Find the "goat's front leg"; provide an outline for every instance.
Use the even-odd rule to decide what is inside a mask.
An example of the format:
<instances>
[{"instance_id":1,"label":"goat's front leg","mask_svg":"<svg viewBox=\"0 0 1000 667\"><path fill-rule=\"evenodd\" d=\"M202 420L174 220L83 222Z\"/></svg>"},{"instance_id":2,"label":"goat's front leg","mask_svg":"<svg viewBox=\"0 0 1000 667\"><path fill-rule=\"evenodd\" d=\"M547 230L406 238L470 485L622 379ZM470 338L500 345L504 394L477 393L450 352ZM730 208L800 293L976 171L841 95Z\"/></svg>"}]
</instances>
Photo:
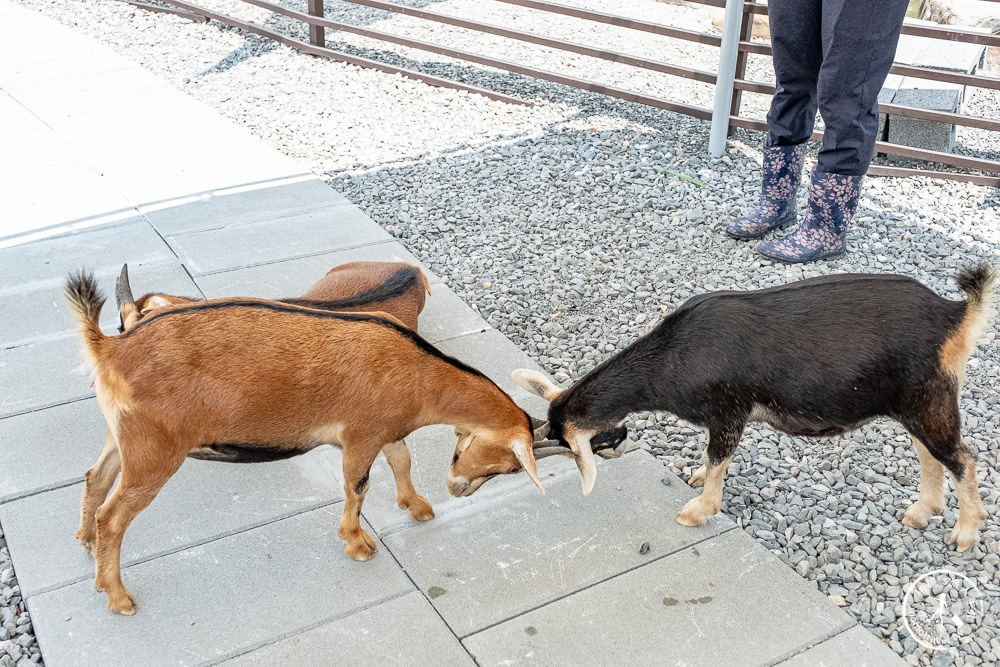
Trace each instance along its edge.
<instances>
[{"instance_id":1,"label":"goat's front leg","mask_svg":"<svg viewBox=\"0 0 1000 667\"><path fill-rule=\"evenodd\" d=\"M703 482L704 486L702 494L688 502L682 509L677 518L678 523L688 526L699 526L705 523L708 516L716 514L720 510L724 476L729 464L730 456L738 443L745 421L738 424L718 425L710 426L710 439L706 448L707 458Z\"/></svg>"},{"instance_id":2,"label":"goat's front leg","mask_svg":"<svg viewBox=\"0 0 1000 667\"><path fill-rule=\"evenodd\" d=\"M382 451L393 473L397 492L397 503L400 508L409 510L410 517L418 521L424 521L434 518L433 508L427 500L417 493L413 485L410 473L411 465L410 453L404 441L400 440L384 446Z\"/></svg>"},{"instance_id":3,"label":"goat's front leg","mask_svg":"<svg viewBox=\"0 0 1000 667\"><path fill-rule=\"evenodd\" d=\"M688 482L689 485L693 487L703 487L706 481L708 457L707 448L702 451L701 462L701 466L693 472ZM706 428L706 436L708 436L708 431Z\"/></svg>"},{"instance_id":4,"label":"goat's front leg","mask_svg":"<svg viewBox=\"0 0 1000 667\"><path fill-rule=\"evenodd\" d=\"M343 458L344 487L346 499L343 514L338 533L340 537L346 541L345 553L354 560L369 561L377 548L376 543L363 529L360 524L360 519L363 502L369 486L370 469L381 448L377 446L368 447L357 442L350 444L346 441L342 444Z\"/></svg>"},{"instance_id":5,"label":"goat's front leg","mask_svg":"<svg viewBox=\"0 0 1000 667\"><path fill-rule=\"evenodd\" d=\"M902 521L903 525L915 528L922 528L926 526L931 515L942 514L945 504L943 488L944 474L944 467L930 452L919 439L911 436L917 451L920 467L919 497L907 510Z\"/></svg>"},{"instance_id":6,"label":"goat's front leg","mask_svg":"<svg viewBox=\"0 0 1000 667\"><path fill-rule=\"evenodd\" d=\"M103 504L121 469L121 461L117 442L109 429L107 433L105 445L99 458L92 468L85 475L85 489L81 509L81 523L75 537L80 540L85 551L92 554L98 534L96 516L98 508Z\"/></svg>"}]
</instances>

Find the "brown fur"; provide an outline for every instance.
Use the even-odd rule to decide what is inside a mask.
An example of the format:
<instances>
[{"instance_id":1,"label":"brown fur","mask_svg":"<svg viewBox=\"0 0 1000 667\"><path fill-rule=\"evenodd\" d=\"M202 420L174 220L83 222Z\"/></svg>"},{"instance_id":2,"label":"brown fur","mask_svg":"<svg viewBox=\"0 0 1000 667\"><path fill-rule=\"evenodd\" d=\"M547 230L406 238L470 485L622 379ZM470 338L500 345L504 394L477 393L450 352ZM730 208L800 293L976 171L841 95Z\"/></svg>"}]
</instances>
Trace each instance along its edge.
<instances>
[{"instance_id":1,"label":"brown fur","mask_svg":"<svg viewBox=\"0 0 1000 667\"><path fill-rule=\"evenodd\" d=\"M262 300L221 300L165 310L149 317L121 336L105 337L98 326L101 299L92 278L82 275L68 280L66 293L81 323L99 402L114 441L120 459L121 482L109 500L100 503L96 497L107 490L107 466L89 474L84 507L94 511L94 519L83 518L80 539L91 544L97 561L96 587L107 592L111 611L134 614L134 599L121 582L119 561L122 535L133 518L144 509L189 454L217 445L237 443L246 448L286 449L299 453L333 440L342 447L346 502L339 534L348 543L344 551L355 560L370 560L376 546L358 522L369 471L379 451L423 425L447 423L475 437L453 466L448 481L456 474L485 478L498 468L510 473L525 469L538 480L531 451L532 433L527 415L497 385L476 371L437 352L415 334L380 317L328 313ZM528 450L522 457L515 456L515 444Z\"/></svg>"}]
</instances>

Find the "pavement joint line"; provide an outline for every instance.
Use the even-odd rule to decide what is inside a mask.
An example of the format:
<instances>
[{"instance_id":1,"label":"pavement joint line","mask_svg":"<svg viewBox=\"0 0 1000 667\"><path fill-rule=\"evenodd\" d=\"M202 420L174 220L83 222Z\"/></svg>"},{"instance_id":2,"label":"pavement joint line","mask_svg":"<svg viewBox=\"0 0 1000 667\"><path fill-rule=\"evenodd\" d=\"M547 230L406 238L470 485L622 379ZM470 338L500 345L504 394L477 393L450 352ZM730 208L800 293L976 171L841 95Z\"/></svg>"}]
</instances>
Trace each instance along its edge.
<instances>
[{"instance_id":1,"label":"pavement joint line","mask_svg":"<svg viewBox=\"0 0 1000 667\"><path fill-rule=\"evenodd\" d=\"M488 324L484 327L480 328L475 331L471 331L466 333L448 337L437 340L432 344L436 346L470 336L481 334L489 331L492 327ZM478 315L482 316L479 312L474 311Z\"/></svg>"},{"instance_id":2,"label":"pavement joint line","mask_svg":"<svg viewBox=\"0 0 1000 667\"><path fill-rule=\"evenodd\" d=\"M461 638L443 616L426 593L418 586L404 566L400 562L391 549L384 541L382 543L386 551L393 559L396 564L415 588L425 600L455 639L470 658L474 664L479 665L478 662L463 642Z\"/></svg>"},{"instance_id":3,"label":"pavement joint line","mask_svg":"<svg viewBox=\"0 0 1000 667\"><path fill-rule=\"evenodd\" d=\"M149 562L208 544L275 523L315 510L333 506L346 501L338 500L314 504L295 511L274 517L268 520L254 523L217 535L170 549L145 556L129 561L123 561L121 565L122 570ZM93 578L92 573L72 580L42 588L30 596L34 598Z\"/></svg>"},{"instance_id":4,"label":"pavement joint line","mask_svg":"<svg viewBox=\"0 0 1000 667\"><path fill-rule=\"evenodd\" d=\"M0 505L32 497L44 493L69 487L75 485L84 483L85 479L82 476L78 479L70 480L66 480L59 482L55 482L49 485L28 490L16 493L6 498L0 498Z\"/></svg>"},{"instance_id":5,"label":"pavement joint line","mask_svg":"<svg viewBox=\"0 0 1000 667\"><path fill-rule=\"evenodd\" d=\"M3 415L0 419L5 419L32 413L33 412L40 411L89 399L97 396L92 392L87 394L61 399L57 401L34 406L21 411Z\"/></svg>"},{"instance_id":6,"label":"pavement joint line","mask_svg":"<svg viewBox=\"0 0 1000 667\"><path fill-rule=\"evenodd\" d=\"M179 206L192 204L214 198L236 194L242 194L279 186L290 185L315 179L320 180L316 175L310 172L304 172L294 175L249 182L240 185L230 186L196 192L176 197L151 201L136 205L147 209L142 213L161 211Z\"/></svg>"},{"instance_id":7,"label":"pavement joint line","mask_svg":"<svg viewBox=\"0 0 1000 667\"><path fill-rule=\"evenodd\" d=\"M110 229L134 222L142 216L136 207L132 206L113 211L52 224L44 227L7 237L0 237L0 250L23 246L72 235L82 233L91 228ZM49 234L62 228L66 230L53 234Z\"/></svg>"},{"instance_id":8,"label":"pavement joint line","mask_svg":"<svg viewBox=\"0 0 1000 667\"><path fill-rule=\"evenodd\" d=\"M849 626L839 631L835 631L787 653L771 662L767 663L769 667L774 667L821 644L837 637L858 627L861 627L880 642L882 640L869 630L860 624L851 616L852 624Z\"/></svg>"},{"instance_id":9,"label":"pavement joint line","mask_svg":"<svg viewBox=\"0 0 1000 667\"><path fill-rule=\"evenodd\" d=\"M293 212L278 213L240 223L225 223L218 226L195 229L178 232L173 236L179 236L234 228L238 228L265 222L279 221L284 218L292 217L304 214L313 213L326 209L343 208L343 203L328 202L298 209ZM139 213L159 232L155 222L146 216L154 211L144 212L140 210ZM178 204L181 206L186 204Z\"/></svg>"},{"instance_id":10,"label":"pavement joint line","mask_svg":"<svg viewBox=\"0 0 1000 667\"><path fill-rule=\"evenodd\" d=\"M193 273L194 277L201 277L241 270L260 267L283 262L296 260L328 254L335 252L339 252L358 249L385 244L386 240L381 240L353 245L285 257L278 259L248 264L222 269Z\"/></svg>"},{"instance_id":11,"label":"pavement joint line","mask_svg":"<svg viewBox=\"0 0 1000 667\"><path fill-rule=\"evenodd\" d=\"M697 546L718 538L732 531L737 530L735 523L731 527L726 528L715 534L707 536L698 541L687 544L677 549L648 560L644 562L608 576L592 583L550 599L545 602L487 625L460 638L464 645L465 640L512 620L551 605L571 596L575 595L606 582L626 575L634 571ZM754 540L747 535L747 539Z\"/></svg>"},{"instance_id":12,"label":"pavement joint line","mask_svg":"<svg viewBox=\"0 0 1000 667\"><path fill-rule=\"evenodd\" d=\"M325 625L363 612L378 606L401 598L413 593L413 590L408 590L374 601L366 606L347 610L341 613L332 615L270 638L266 640L219 657L214 658L200 664L206 667L222 663L240 656L252 653L262 648L278 643L296 635L303 634ZM419 588L415 588L419 593Z\"/></svg>"}]
</instances>

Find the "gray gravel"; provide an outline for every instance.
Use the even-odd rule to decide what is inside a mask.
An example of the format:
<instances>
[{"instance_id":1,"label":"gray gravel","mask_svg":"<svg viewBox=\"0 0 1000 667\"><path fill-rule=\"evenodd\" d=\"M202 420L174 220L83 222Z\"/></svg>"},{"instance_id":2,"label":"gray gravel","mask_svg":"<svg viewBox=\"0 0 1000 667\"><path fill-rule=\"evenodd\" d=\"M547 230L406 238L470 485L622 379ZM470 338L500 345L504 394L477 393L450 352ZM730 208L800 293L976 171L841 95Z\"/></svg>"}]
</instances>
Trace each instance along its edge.
<instances>
[{"instance_id":1,"label":"gray gravel","mask_svg":"<svg viewBox=\"0 0 1000 667\"><path fill-rule=\"evenodd\" d=\"M563 383L579 376L650 329L669 309L706 290L757 288L833 272L894 272L914 276L943 295L959 299L953 276L976 258L1000 264L1000 194L997 190L924 178L867 180L846 258L807 267L785 267L757 258L752 246L723 236L723 224L753 202L760 183L760 135L738 131L721 160L707 158L708 123L440 57L329 32L329 46L533 100L535 107L514 106L389 75L312 58L237 31L146 12L112 0L19 0L102 40L311 167L399 239L467 302ZM989 517L978 545L961 555L943 543L958 514L955 500L921 532L899 524L917 490L918 462L908 436L895 422L875 422L843 437L823 440L788 437L756 423L747 430L726 480L723 511L912 664L988 665L1000 661L1000 499L998 388L1000 354L995 323L970 360L962 404L966 442L980 453L981 492ZM327 17L475 50L710 108L711 89L704 85L485 36L470 40L463 31L330 1ZM903 596L913 578L939 566L966 573L990 596L982 621L956 648L934 654L918 645L901 626ZM471 0L409 3L598 45L625 44L624 32L571 20L546 22L529 10ZM685 479L698 466L704 436L672 416L637 414L629 423L633 438ZM709 32L711 9L639 0L578 1L574 4ZM712 71L715 49L640 35L620 49ZM228 1L204 2L300 36L287 22ZM958 135L963 152L998 152L997 137L963 128ZM997 90L969 95L971 111L993 117L1000 103ZM750 78L772 80L766 61L751 59ZM761 118L768 100L748 94L748 112Z\"/></svg>"}]
</instances>

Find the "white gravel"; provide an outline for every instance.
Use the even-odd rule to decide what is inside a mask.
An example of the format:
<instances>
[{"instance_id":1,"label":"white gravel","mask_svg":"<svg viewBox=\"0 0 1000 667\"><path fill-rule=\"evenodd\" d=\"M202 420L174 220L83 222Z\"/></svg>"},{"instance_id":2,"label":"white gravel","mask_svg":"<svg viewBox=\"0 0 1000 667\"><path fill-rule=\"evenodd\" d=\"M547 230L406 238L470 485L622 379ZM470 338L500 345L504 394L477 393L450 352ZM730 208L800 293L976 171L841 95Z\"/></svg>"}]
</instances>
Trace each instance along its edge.
<instances>
[{"instance_id":1,"label":"white gravel","mask_svg":"<svg viewBox=\"0 0 1000 667\"><path fill-rule=\"evenodd\" d=\"M757 288L837 271L894 272L913 276L948 297L960 298L953 279L960 268L980 258L1000 265L1000 191L923 178L867 180L846 258L804 267L784 267L757 258L751 245L724 237L723 224L753 202L760 184L760 134L737 131L724 158L707 158L707 122L344 34L327 32L331 47L533 100L535 107L516 106L312 57L215 24L196 24L108 0L18 0L100 39L320 173L425 262L489 321L563 382L579 376L653 326L663 313L703 290ZM723 511L913 664L991 665L1000 661L1000 501L999 330L995 323L970 360L962 404L966 442L980 453L981 490L989 517L979 545L960 555L943 542L958 513L954 502L923 531L906 528L899 521L917 491L918 465L915 451L901 426L878 421L843 437L823 440L788 437L756 423L745 435L726 480ZM710 86L542 48L330 1L327 17L480 52L710 108ZM716 49L475 0L413 1L409 4L714 71ZM935 654L918 646L901 626L902 599L912 578L939 566L966 573L989 594L990 605L957 647ZM630 420L631 435L686 479L697 465L704 437L672 416L644 414ZM573 4L709 32L711 9L641 0L575 0ZM232 1L204 0L207 4L300 37L306 33L283 20ZM998 154L1000 142L987 132L959 131L962 152ZM996 116L1000 95L979 91L968 97L972 112ZM749 78L772 81L767 60L752 58ZM768 99L747 94L746 112L762 118Z\"/></svg>"}]
</instances>

